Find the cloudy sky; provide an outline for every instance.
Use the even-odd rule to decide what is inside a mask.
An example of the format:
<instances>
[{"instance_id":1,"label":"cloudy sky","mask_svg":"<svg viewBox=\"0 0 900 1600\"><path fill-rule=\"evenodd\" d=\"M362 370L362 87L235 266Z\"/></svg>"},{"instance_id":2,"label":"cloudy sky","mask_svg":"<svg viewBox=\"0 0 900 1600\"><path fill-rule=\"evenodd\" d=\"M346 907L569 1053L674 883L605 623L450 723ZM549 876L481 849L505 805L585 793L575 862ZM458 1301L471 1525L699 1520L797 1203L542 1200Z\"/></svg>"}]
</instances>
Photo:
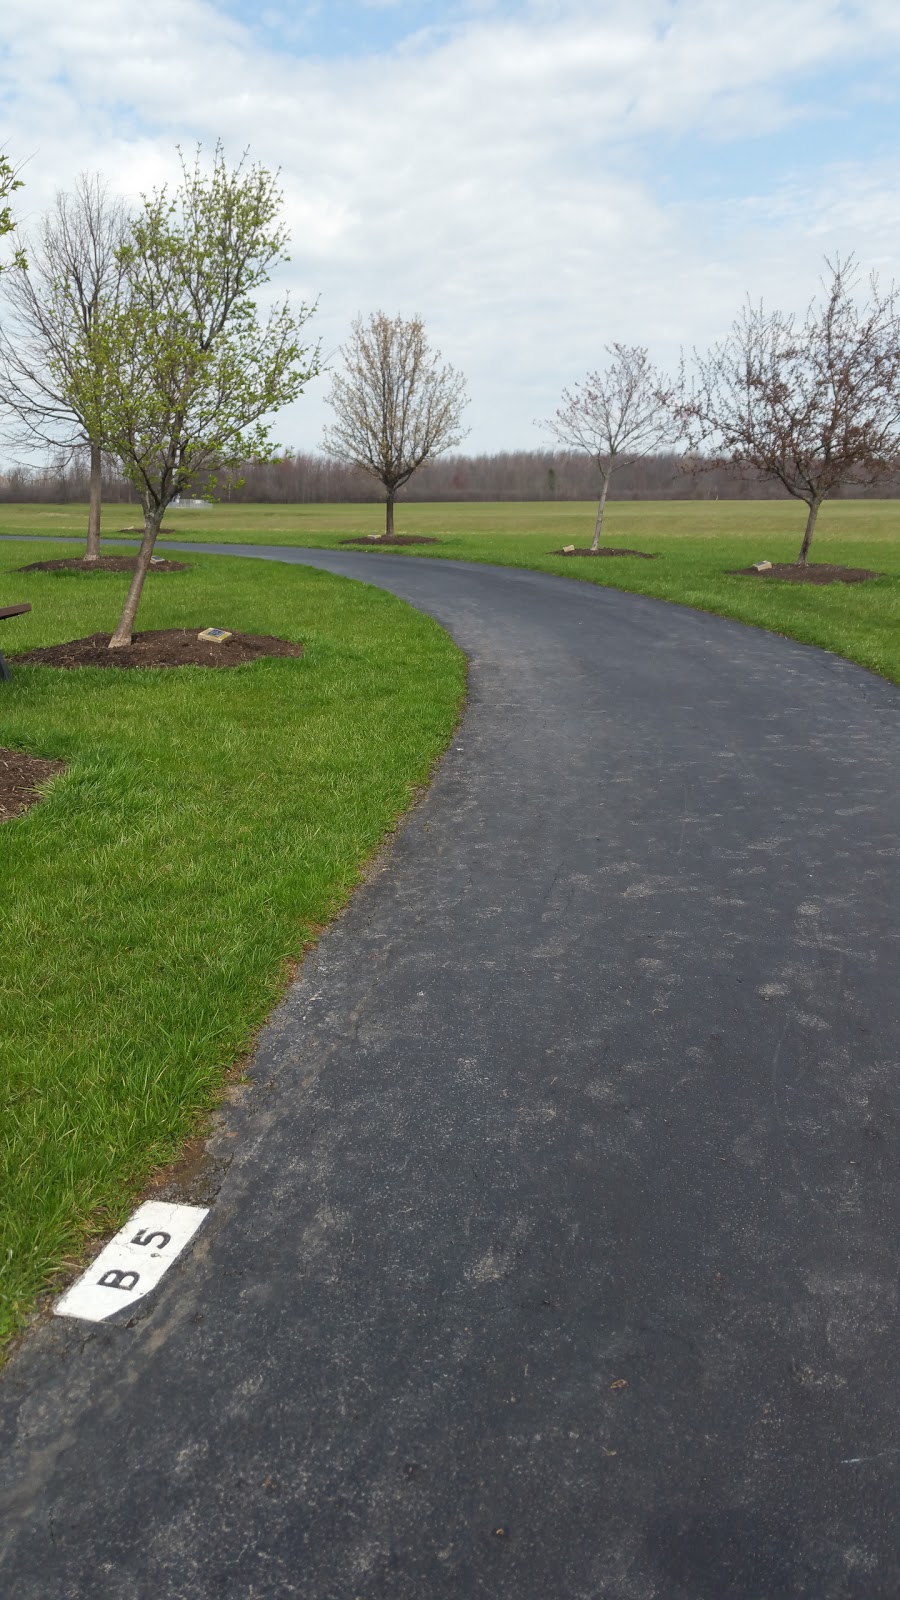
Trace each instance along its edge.
<instances>
[{"instance_id":1,"label":"cloudy sky","mask_svg":"<svg viewBox=\"0 0 900 1600\"><path fill-rule=\"evenodd\" d=\"M99 169L129 198L174 176L174 145L224 141L228 157L243 151L281 170L293 252L277 283L320 305L313 327L332 356L357 311L419 312L445 357L469 377L469 449L531 448L541 441L533 419L553 413L562 388L602 362L605 342L646 343L662 365L725 331L745 294L802 310L827 253L854 251L864 267L900 278L900 6L896 0L352 0L260 6L240 0L25 0L0 16L0 146L25 166L19 213L32 216L84 169ZM277 425L281 443L316 449L326 414L323 379Z\"/></svg>"}]
</instances>

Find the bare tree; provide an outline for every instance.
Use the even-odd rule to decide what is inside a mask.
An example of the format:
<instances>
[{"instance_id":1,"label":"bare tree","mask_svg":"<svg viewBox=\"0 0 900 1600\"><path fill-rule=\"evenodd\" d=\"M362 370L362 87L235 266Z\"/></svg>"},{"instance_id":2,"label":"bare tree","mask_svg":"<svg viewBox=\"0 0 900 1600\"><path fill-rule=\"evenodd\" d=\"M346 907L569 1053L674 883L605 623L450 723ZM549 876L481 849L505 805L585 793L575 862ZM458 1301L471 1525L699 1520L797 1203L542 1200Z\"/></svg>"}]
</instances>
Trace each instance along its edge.
<instances>
[{"instance_id":1,"label":"bare tree","mask_svg":"<svg viewBox=\"0 0 900 1600\"><path fill-rule=\"evenodd\" d=\"M873 487L890 479L900 465L900 299L895 285L883 293L873 273L866 304L857 303L858 272L852 257L826 261L830 277L823 280L821 301L812 300L801 323L792 315L748 304L733 325L730 335L706 356L697 358L697 376L683 410L693 445L708 452L705 466L738 466L777 481L791 495L808 505L807 521L796 564L805 565L822 502L846 484Z\"/></svg>"},{"instance_id":2,"label":"bare tree","mask_svg":"<svg viewBox=\"0 0 900 1600\"><path fill-rule=\"evenodd\" d=\"M67 454L87 453L90 467L88 529L84 561L94 562L99 558L103 441L87 418L98 409L82 395L87 374L81 366L96 320L122 290L122 268L118 253L124 240L127 219L123 204L110 196L102 178L96 174L80 174L73 194L58 192L50 212L41 220L36 237L28 246L29 270L5 274L2 287L4 316L0 326L0 403L13 420L13 437L18 444L40 443Z\"/></svg>"},{"instance_id":3,"label":"bare tree","mask_svg":"<svg viewBox=\"0 0 900 1600\"><path fill-rule=\"evenodd\" d=\"M460 418L467 402L465 378L448 365L440 366L440 352L430 350L421 318L390 318L380 310L364 321L360 315L353 324L351 337L342 350L343 372L334 375L328 400L336 419L323 435L323 448L336 459L363 469L382 483L386 496L385 539L394 537L394 505L397 493L419 467L457 445L465 435Z\"/></svg>"},{"instance_id":4,"label":"bare tree","mask_svg":"<svg viewBox=\"0 0 900 1600\"><path fill-rule=\"evenodd\" d=\"M647 348L615 342L605 347L611 359L605 371L589 373L584 381L563 393L563 403L553 418L541 424L563 447L587 452L594 460L600 472L601 490L591 548L593 555L599 551L605 507L613 471L630 465L672 443L679 433L675 410L676 389L650 362Z\"/></svg>"},{"instance_id":5,"label":"bare tree","mask_svg":"<svg viewBox=\"0 0 900 1600\"><path fill-rule=\"evenodd\" d=\"M279 219L282 197L274 174L243 159L230 171L218 144L210 173L182 162L182 180L174 196L164 189L144 198L117 258L123 272L125 292L92 322L73 363L75 393L91 437L98 436L142 498L144 531L134 573L110 648L128 647L141 594L165 510L179 494L213 489L216 477L250 460L270 459L275 452L266 418L298 396L319 367L318 348L302 347L298 335L315 308L292 308L287 298L262 317L253 297L268 282L271 265L284 260L288 234Z\"/></svg>"}]
</instances>

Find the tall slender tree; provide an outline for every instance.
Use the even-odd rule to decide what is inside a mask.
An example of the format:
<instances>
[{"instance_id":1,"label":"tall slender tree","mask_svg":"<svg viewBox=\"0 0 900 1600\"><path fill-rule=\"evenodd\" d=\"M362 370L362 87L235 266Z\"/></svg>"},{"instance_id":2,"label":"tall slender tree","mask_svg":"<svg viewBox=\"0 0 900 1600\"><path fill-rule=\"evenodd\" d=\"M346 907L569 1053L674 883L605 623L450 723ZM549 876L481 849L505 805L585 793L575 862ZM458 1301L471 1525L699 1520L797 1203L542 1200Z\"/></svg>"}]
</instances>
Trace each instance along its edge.
<instances>
[{"instance_id":1,"label":"tall slender tree","mask_svg":"<svg viewBox=\"0 0 900 1600\"><path fill-rule=\"evenodd\" d=\"M300 333L315 307L292 308L287 297L262 317L253 298L268 281L272 266L286 259L287 230L279 219L282 198L275 174L245 158L229 170L221 144L217 145L210 172L202 171L199 150L191 166L182 159L181 181L174 195L163 189L143 198L118 257L127 289L83 337L75 389L88 419L139 494L144 510L144 530L134 574L110 648L128 646L143 586L166 507L181 493L213 492L216 473L239 468L245 461L271 459L275 451L267 418L298 396L319 370L319 349L300 344Z\"/></svg>"},{"instance_id":2,"label":"tall slender tree","mask_svg":"<svg viewBox=\"0 0 900 1600\"><path fill-rule=\"evenodd\" d=\"M466 434L460 423L467 400L465 378L448 365L442 366L440 352L430 349L422 319L390 318L380 310L365 320L360 316L353 322L351 336L341 351L343 370L334 375L327 401L334 413L334 423L325 430L322 443L327 453L370 474L383 484L386 500L385 539L394 538L394 504L398 492L421 466L457 445Z\"/></svg>"},{"instance_id":3,"label":"tall slender tree","mask_svg":"<svg viewBox=\"0 0 900 1600\"><path fill-rule=\"evenodd\" d=\"M30 446L39 443L51 447L58 457L86 452L89 462L89 507L85 562L94 563L99 559L104 438L100 432L101 410L94 395L82 393L89 374L83 363L98 319L109 312L121 295L123 270L120 251L125 239L127 216L123 203L110 195L106 184L99 174L80 174L72 194L60 192L27 247L29 269L7 273L3 280L0 325L0 403L11 420L15 441ZM100 369L95 372L95 387L103 381Z\"/></svg>"},{"instance_id":4,"label":"tall slender tree","mask_svg":"<svg viewBox=\"0 0 900 1600\"><path fill-rule=\"evenodd\" d=\"M802 321L790 314L747 303L728 336L705 356L698 356L693 387L683 406L692 446L702 456L704 466L736 466L774 480L807 506L807 518L796 564L806 565L821 504L846 483L876 488L900 468L900 291L893 285L883 292L875 275L870 278L867 298L859 299L859 274L852 256L827 261L819 299L812 300Z\"/></svg>"},{"instance_id":5,"label":"tall slender tree","mask_svg":"<svg viewBox=\"0 0 900 1600\"><path fill-rule=\"evenodd\" d=\"M592 555L600 550L604 512L613 473L671 445L680 432L675 413L676 387L652 365L647 348L615 342L606 347L610 359L606 369L589 373L584 381L563 392L563 402L553 418L541 424L564 448L587 452L594 460L600 473L601 488L591 548Z\"/></svg>"}]
</instances>

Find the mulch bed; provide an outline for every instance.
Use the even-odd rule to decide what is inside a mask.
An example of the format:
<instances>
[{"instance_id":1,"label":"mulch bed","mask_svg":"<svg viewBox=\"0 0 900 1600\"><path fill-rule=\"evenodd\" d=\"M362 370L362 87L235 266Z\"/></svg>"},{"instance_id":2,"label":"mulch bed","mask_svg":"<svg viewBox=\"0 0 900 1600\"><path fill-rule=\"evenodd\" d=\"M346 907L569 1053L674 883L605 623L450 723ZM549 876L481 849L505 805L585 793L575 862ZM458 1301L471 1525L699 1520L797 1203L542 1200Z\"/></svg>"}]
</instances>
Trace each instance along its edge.
<instances>
[{"instance_id":1,"label":"mulch bed","mask_svg":"<svg viewBox=\"0 0 900 1600\"><path fill-rule=\"evenodd\" d=\"M135 571L137 557L102 556L93 562L87 562L82 558L67 558L34 563L16 570L23 572L42 571L46 572L57 571L94 573L99 571L119 573ZM164 559L151 562L149 572L160 573L189 570L188 565L177 561Z\"/></svg>"},{"instance_id":2,"label":"mulch bed","mask_svg":"<svg viewBox=\"0 0 900 1600\"><path fill-rule=\"evenodd\" d=\"M111 634L96 633L81 639L34 649L15 658L18 664L34 664L65 668L91 667L134 668L195 666L214 668L235 667L267 657L301 657L305 647L301 644L270 636L256 636L237 632L221 643L198 640L199 629L166 629L134 634L131 646L113 650L107 648Z\"/></svg>"},{"instance_id":3,"label":"mulch bed","mask_svg":"<svg viewBox=\"0 0 900 1600\"><path fill-rule=\"evenodd\" d=\"M860 583L883 575L870 570L823 563L800 565L793 563L777 563L760 573L753 567L729 570L729 575L743 575L756 578L767 579L775 578L797 583L828 584L837 582L848 583Z\"/></svg>"},{"instance_id":4,"label":"mulch bed","mask_svg":"<svg viewBox=\"0 0 900 1600\"><path fill-rule=\"evenodd\" d=\"M26 811L43 797L36 788L64 770L65 762L34 757L20 752L0 748L0 823Z\"/></svg>"},{"instance_id":5,"label":"mulch bed","mask_svg":"<svg viewBox=\"0 0 900 1600\"><path fill-rule=\"evenodd\" d=\"M642 559L658 559L657 554L644 552L627 548L611 547L601 547L596 551L586 548L579 547L574 550L558 549L550 552L557 555L569 557L587 557L591 558L604 557L636 557Z\"/></svg>"},{"instance_id":6,"label":"mulch bed","mask_svg":"<svg viewBox=\"0 0 900 1600\"><path fill-rule=\"evenodd\" d=\"M363 543L391 547L395 546L426 545L436 544L440 542L437 538L411 535L394 535L389 538L384 535L377 535L371 534L342 539L337 542L343 546Z\"/></svg>"}]
</instances>

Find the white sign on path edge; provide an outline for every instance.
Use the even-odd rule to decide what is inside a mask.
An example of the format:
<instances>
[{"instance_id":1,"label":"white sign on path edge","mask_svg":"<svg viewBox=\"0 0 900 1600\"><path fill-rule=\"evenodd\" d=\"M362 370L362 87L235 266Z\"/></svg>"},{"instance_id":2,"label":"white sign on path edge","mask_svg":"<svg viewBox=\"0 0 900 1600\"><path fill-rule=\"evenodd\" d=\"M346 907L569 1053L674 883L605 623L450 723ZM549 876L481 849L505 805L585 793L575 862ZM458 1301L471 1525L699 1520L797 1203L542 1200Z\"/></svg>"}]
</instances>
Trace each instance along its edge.
<instances>
[{"instance_id":1,"label":"white sign on path edge","mask_svg":"<svg viewBox=\"0 0 900 1600\"><path fill-rule=\"evenodd\" d=\"M54 1314L100 1322L144 1297L160 1280L197 1231L208 1213L208 1208L152 1201L142 1205L97 1257L89 1268L54 1306Z\"/></svg>"}]
</instances>

